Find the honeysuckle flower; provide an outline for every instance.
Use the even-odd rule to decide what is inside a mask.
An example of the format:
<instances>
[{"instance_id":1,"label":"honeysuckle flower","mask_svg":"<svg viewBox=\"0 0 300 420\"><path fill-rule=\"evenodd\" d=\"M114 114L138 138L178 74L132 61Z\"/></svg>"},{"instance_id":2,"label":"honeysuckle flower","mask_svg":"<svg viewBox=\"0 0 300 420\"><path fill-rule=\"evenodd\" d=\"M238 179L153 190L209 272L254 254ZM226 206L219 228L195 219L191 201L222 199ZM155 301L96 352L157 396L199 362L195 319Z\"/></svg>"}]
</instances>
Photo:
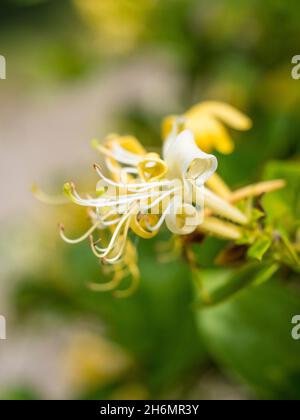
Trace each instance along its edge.
<instances>
[{"instance_id":1,"label":"honeysuckle flower","mask_svg":"<svg viewBox=\"0 0 300 420\"><path fill-rule=\"evenodd\" d=\"M221 102L207 101L206 102L200 103L194 106L190 109L182 116L185 121L185 127L194 133L196 144L204 151L209 153L216 149L219 153L227 154L232 153L234 148L234 144L225 126L226 125L237 130L247 130L251 128L252 124L251 120L242 113L231 106ZM175 115L172 115L164 119L162 126L162 130L163 138L167 138L172 129L174 122L179 117Z\"/></svg>"},{"instance_id":2,"label":"honeysuckle flower","mask_svg":"<svg viewBox=\"0 0 300 420\"><path fill-rule=\"evenodd\" d=\"M206 154L196 145L193 133L189 130L185 130L177 135L172 133L166 140L163 147L163 156L168 168L167 176L170 178L180 178L184 180L195 181L199 186L204 184L215 172L217 169L218 164L215 156Z\"/></svg>"},{"instance_id":3,"label":"honeysuckle flower","mask_svg":"<svg viewBox=\"0 0 300 420\"><path fill-rule=\"evenodd\" d=\"M103 154L107 168L111 174L111 178L107 177L99 165L94 166L101 180L97 185L98 196L94 198L88 197L84 198L80 197L72 183L65 184L65 192L74 203L93 209L92 216L93 225L84 235L75 240L71 240L65 236L63 229L61 229L62 238L71 243L75 243L85 239L97 231L111 228L112 234L107 246L99 245L96 239L90 242L95 255L104 261L112 264L119 263L126 245L128 233L130 229L140 237L148 239L156 235L164 222L172 233L179 234L188 234L195 230L201 222L205 194L203 187L204 183L215 171L217 167L217 161L214 156L205 154L195 145L192 132L185 130L179 134L173 133L165 144L162 160L156 153L147 153L135 138L129 136L119 137L112 135L107 138L106 142L102 145L93 141L93 145Z\"/></svg>"},{"instance_id":4,"label":"honeysuckle flower","mask_svg":"<svg viewBox=\"0 0 300 420\"><path fill-rule=\"evenodd\" d=\"M214 183L214 191L206 186L216 174L218 163L216 157L203 151L196 142L194 132L185 127L185 121L180 118L175 120L172 129L164 143L161 157L158 153L147 151L134 136L110 134L103 143L93 140L92 145L101 155L104 169L97 164L93 165L99 177L94 194L82 196L78 193L73 183L66 183L64 187L65 195L75 204L86 207L91 221L91 227L80 237L73 239L66 236L63 225L60 226L60 234L63 240L73 245L88 239L93 253L103 263L105 272L112 275L111 280L106 284L91 283L90 288L95 291L113 291L116 296L126 296L137 287L139 280L136 248L129 236L130 232L144 239L150 239L157 235L163 224L174 235L191 235L195 230L237 241L241 235L240 227L248 223L248 217L230 202L234 202L234 194L228 189L228 199L224 199L224 190L227 194L225 183L220 179ZM44 202L65 203L60 197L49 198L35 186L33 191ZM132 280L131 286L126 290L115 290L128 275ZM242 189L236 196L250 192Z\"/></svg>"},{"instance_id":5,"label":"honeysuckle flower","mask_svg":"<svg viewBox=\"0 0 300 420\"><path fill-rule=\"evenodd\" d=\"M113 276L111 281L105 284L90 284L91 289L97 291L107 291L116 289L128 274L132 277L132 285L128 290L114 292L118 296L125 296L135 288L139 279L136 250L129 237L130 231L139 237L146 239L154 238L164 223L171 233L178 235L188 235L195 231L203 222L204 204L215 214L242 225L247 223L247 218L242 212L205 187L205 184L215 172L217 168L217 159L213 155L204 153L196 144L193 133L186 129L180 132L181 120L174 124L173 129L164 143L162 158L156 153L146 151L134 136L120 136L113 134L107 137L103 144L93 139L92 144L103 156L106 172L98 164L94 167L100 179L97 184L95 196L80 197L73 183L66 183L64 189L66 194L74 203L88 208L92 224L89 230L77 239L70 239L65 235L63 225L60 229L61 236L66 242L74 244L89 238L92 251L105 265L106 272L112 272Z\"/></svg>"},{"instance_id":6,"label":"honeysuckle flower","mask_svg":"<svg viewBox=\"0 0 300 420\"><path fill-rule=\"evenodd\" d=\"M139 280L136 244L132 237L150 239L157 235L164 224L173 235L176 252L195 239L211 235L251 246L264 233L257 222L261 212L255 212L253 206L254 198L284 187L285 183L281 180L270 181L248 186L233 192L216 173L218 163L216 157L208 152L214 148L224 152L229 152L231 139L220 121L237 129L248 129L251 124L250 120L230 106L212 101L195 106L182 117L170 117L164 123L166 135L161 154L148 152L135 137L111 134L102 142L92 140L92 146L102 155L101 166L95 163L94 167L99 177L94 194L82 196L78 193L73 183L66 183L64 187L65 194L70 201L80 206L86 207L91 221L91 227L79 238L73 239L66 236L63 225L59 226L61 236L67 243L74 244L89 239L92 251L103 264L104 271L112 276L111 280L105 284L89 283L90 289L96 291L112 291L117 296L127 296L137 287ZM38 198L47 203L64 204L65 200L60 197L49 197L34 185L33 191ZM132 280L129 289L116 290L127 276ZM192 250L187 246L185 251L190 261L195 262ZM166 256L170 259L171 248Z\"/></svg>"}]
</instances>

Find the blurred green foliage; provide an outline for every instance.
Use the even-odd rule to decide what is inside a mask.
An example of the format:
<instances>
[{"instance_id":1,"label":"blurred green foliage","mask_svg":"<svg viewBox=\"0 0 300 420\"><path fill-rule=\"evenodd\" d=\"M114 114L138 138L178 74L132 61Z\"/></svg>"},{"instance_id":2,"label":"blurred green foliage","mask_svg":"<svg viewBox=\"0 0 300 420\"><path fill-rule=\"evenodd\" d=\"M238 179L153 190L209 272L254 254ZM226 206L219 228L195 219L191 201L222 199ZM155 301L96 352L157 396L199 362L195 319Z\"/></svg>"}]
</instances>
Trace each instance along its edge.
<instances>
[{"instance_id":1,"label":"blurred green foliage","mask_svg":"<svg viewBox=\"0 0 300 420\"><path fill-rule=\"evenodd\" d=\"M237 269L226 269L215 266L215 257L223 246L221 241L208 239L198 247L200 252L197 256L200 269L193 287L192 274L187 264L179 259L164 264L158 261L157 243L166 239L163 234L157 241L141 241L138 245L141 274L141 285L134 295L125 299L117 299L105 293L97 294L86 289L89 281L104 281L87 244L72 247L58 243L55 253L49 255L42 268L34 277L24 278L15 292L13 298L16 310L16 322L20 323L30 319L32 314L44 312L57 313L69 319L86 319L97 323L104 320L107 327L106 335L129 352L135 363L135 368L128 377L122 377L113 382L88 389L76 396L82 398L113 398L118 387L127 385L132 381L143 384L151 398L161 398L172 395L178 398L184 398L206 371L207 367L215 364L233 380L241 383L249 388L249 394L260 398L285 399L299 399L300 367L298 357L300 343L291 338L292 318L298 311L300 299L299 276L290 270L257 263ZM279 209L294 208L300 183L296 166L292 163L271 162L264 171L266 178L278 174L288 182L289 190L271 194L266 201L265 206L270 215L275 217ZM289 226L289 218L280 218L281 230ZM203 298L208 292L212 301L198 300L199 296Z\"/></svg>"},{"instance_id":2,"label":"blurred green foliage","mask_svg":"<svg viewBox=\"0 0 300 420\"><path fill-rule=\"evenodd\" d=\"M34 85L45 81L64 82L82 77L104 65L118 65L134 56L157 50L169 56L182 78L183 84L179 99L180 109L169 109L170 113L183 112L193 103L202 99L224 100L246 111L254 121L254 128L249 133L235 134L237 140L236 151L230 156L218 156L220 173L233 188L260 179L284 178L288 187L263 199L264 208L278 229L296 237L300 218L300 174L299 170L300 134L300 84L291 79L291 57L299 52L300 24L300 1L218 0L214 1L182 0L165 0L158 2L147 18L147 24L134 49L125 55L108 57L93 41L93 32L71 1L4 0L0 20L0 34L5 43L4 51L17 65L17 75ZM136 367L128 378L121 378L115 383L82 392L81 397L111 398L117 387L133 381L144 384L153 399L173 395L184 398L209 366L213 365L233 380L246 386L256 398L300 399L300 384L299 343L291 339L291 319L300 309L299 276L287 269L278 271L269 283L253 286L262 267L256 263L247 270L229 270L216 267L215 260L225 242L206 237L204 243L193 245L200 268L201 281L214 291L218 305L207 308L196 300L199 296L198 281L193 284L189 266L179 259L163 265L157 261L156 241L139 243L139 265L142 272L141 285L136 294L125 300L118 300L107 294L97 294L87 290L86 283L101 278L99 268L87 245L68 247L57 242L57 246L43 263L43 268L29 278L23 278L12 298L16 311L16 322L21 322L35 312L45 311L73 319L85 319L97 322L105 321L108 336L133 355ZM131 109L125 109L116 116L120 131L133 132L147 145L160 146L158 123L162 116L136 105ZM17 390L11 396L27 394Z\"/></svg>"},{"instance_id":3,"label":"blurred green foliage","mask_svg":"<svg viewBox=\"0 0 300 420\"><path fill-rule=\"evenodd\" d=\"M215 361L221 365L223 369L238 380L242 381L254 390L261 398L274 399L300 399L300 366L299 359L300 343L293 340L291 336L291 318L299 311L300 295L294 293L286 288L277 280L267 285L249 289L243 292L235 299L211 309L205 309L199 312L199 325L204 334L206 343Z\"/></svg>"},{"instance_id":4,"label":"blurred green foliage","mask_svg":"<svg viewBox=\"0 0 300 420\"><path fill-rule=\"evenodd\" d=\"M77 319L104 320L108 327L107 335L128 351L134 358L137 364L136 380L141 380L146 386L153 397L167 395L171 388L180 387L182 375L190 375L195 368L201 369L206 359L206 352L197 333L194 311L192 307L193 291L188 267L178 261L163 265L155 260L155 242L149 241L139 248L140 252L141 284L137 292L131 297L124 299L117 299L108 294L91 292L87 288L87 281L101 281L101 272L87 244L76 247L60 247L59 255L52 255L53 260L46 261L43 272L37 274L36 279L23 280L14 299L17 308L18 322L26 320L26 314L43 311L58 312L62 315ZM61 272L50 275L53 265L62 267Z\"/></svg>"}]
</instances>

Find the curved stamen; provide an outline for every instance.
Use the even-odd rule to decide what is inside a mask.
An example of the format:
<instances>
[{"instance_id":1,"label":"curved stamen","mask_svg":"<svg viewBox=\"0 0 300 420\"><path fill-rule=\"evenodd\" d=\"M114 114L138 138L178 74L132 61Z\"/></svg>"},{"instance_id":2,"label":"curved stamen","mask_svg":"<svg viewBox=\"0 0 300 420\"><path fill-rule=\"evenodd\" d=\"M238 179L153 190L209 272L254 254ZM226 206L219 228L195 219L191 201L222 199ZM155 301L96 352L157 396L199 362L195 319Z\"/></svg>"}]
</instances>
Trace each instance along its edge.
<instances>
[{"instance_id":1,"label":"curved stamen","mask_svg":"<svg viewBox=\"0 0 300 420\"><path fill-rule=\"evenodd\" d=\"M64 225L62 224L59 225L59 229L61 238L66 242L70 244L77 244L83 241L88 238L91 234L93 232L100 226L102 222L100 221L99 221L96 223L90 228L81 236L80 237L75 239L71 239L66 236L64 232Z\"/></svg>"},{"instance_id":2,"label":"curved stamen","mask_svg":"<svg viewBox=\"0 0 300 420\"><path fill-rule=\"evenodd\" d=\"M120 259L124 251L126 244L128 233L129 228L130 224L130 218L128 218L124 229L121 245L119 251L115 256L110 258L108 257L104 257L104 261L108 262L108 263L112 264L120 261Z\"/></svg>"},{"instance_id":3,"label":"curved stamen","mask_svg":"<svg viewBox=\"0 0 300 420\"><path fill-rule=\"evenodd\" d=\"M121 220L117 226L113 234L109 244L106 249L103 249L95 245L95 247L96 251L101 252L102 252L101 257L102 258L106 257L113 249L118 236L120 233L122 227L130 217L131 215L130 213L125 215L121 218ZM125 230L126 228L126 227L127 223L125 226Z\"/></svg>"},{"instance_id":4,"label":"curved stamen","mask_svg":"<svg viewBox=\"0 0 300 420\"><path fill-rule=\"evenodd\" d=\"M92 249L98 258L102 258L106 257L113 248L116 240L119 234L122 227L126 221L133 213L133 212L136 211L135 205L129 212L122 217L115 230L112 236L108 246L104 249L97 246L93 243L91 243Z\"/></svg>"},{"instance_id":5,"label":"curved stamen","mask_svg":"<svg viewBox=\"0 0 300 420\"><path fill-rule=\"evenodd\" d=\"M124 269L120 269L122 270L116 272L112 280L108 282L100 284L98 283L91 283L87 286L93 291L101 291L99 292L109 291L113 290L118 287L122 280L126 275L128 273L124 272Z\"/></svg>"},{"instance_id":6,"label":"curved stamen","mask_svg":"<svg viewBox=\"0 0 300 420\"><path fill-rule=\"evenodd\" d=\"M118 219L114 219L110 221L102 221L103 225L107 227L115 225L115 224L120 222L121 218L116 218Z\"/></svg>"},{"instance_id":7,"label":"curved stamen","mask_svg":"<svg viewBox=\"0 0 300 420\"><path fill-rule=\"evenodd\" d=\"M119 183L109 179L103 174L99 165L95 164L94 163L94 168L99 176L108 184L121 189L125 189L130 190L131 188L135 189L136 188L138 189L143 188L147 189L160 186L169 185L173 184L175 180L167 180L155 182L151 182L147 183L148 182L134 183Z\"/></svg>"},{"instance_id":8,"label":"curved stamen","mask_svg":"<svg viewBox=\"0 0 300 420\"><path fill-rule=\"evenodd\" d=\"M127 164L135 166L139 163L139 161L143 159L143 155L140 155L133 152L131 152L127 150L122 147L116 142L115 144L114 142L114 150L113 152L115 156L115 158L118 162Z\"/></svg>"},{"instance_id":9,"label":"curved stamen","mask_svg":"<svg viewBox=\"0 0 300 420\"><path fill-rule=\"evenodd\" d=\"M96 140L92 140L92 146L106 156L111 158L122 164L135 166L142 158L143 157L139 155L128 151L121 147L116 143L115 146L115 150L108 149L107 147L101 144Z\"/></svg>"},{"instance_id":10,"label":"curved stamen","mask_svg":"<svg viewBox=\"0 0 300 420\"><path fill-rule=\"evenodd\" d=\"M45 204L52 205L61 205L70 204L70 202L66 197L58 195L54 195L52 196L47 194L43 191L40 189L38 185L34 183L31 187L31 191L34 196L41 202Z\"/></svg>"},{"instance_id":11,"label":"curved stamen","mask_svg":"<svg viewBox=\"0 0 300 420\"><path fill-rule=\"evenodd\" d=\"M127 289L123 290L118 290L114 292L113 293L114 296L118 298L124 298L128 297L133 294L138 287L140 280L139 276L137 276L133 275L131 278L131 284Z\"/></svg>"},{"instance_id":12,"label":"curved stamen","mask_svg":"<svg viewBox=\"0 0 300 420\"><path fill-rule=\"evenodd\" d=\"M177 188L172 189L174 190L170 190L164 193L150 204L150 205L144 208L143 210L148 210L150 209L161 202L162 200L170 195L175 192L180 190L181 188L179 187Z\"/></svg>"},{"instance_id":13,"label":"curved stamen","mask_svg":"<svg viewBox=\"0 0 300 420\"><path fill-rule=\"evenodd\" d=\"M89 237L90 246L93 253L96 257L100 259L102 258L102 254L99 253L96 248L93 236L91 234Z\"/></svg>"},{"instance_id":14,"label":"curved stamen","mask_svg":"<svg viewBox=\"0 0 300 420\"><path fill-rule=\"evenodd\" d=\"M127 222L126 225L124 229L124 233L122 235L121 242L119 245L118 243L119 249L116 255L112 257L106 256L107 257L103 257L103 261L111 264L112 263L117 263L121 262L121 257L123 253L126 243L129 226L129 225Z\"/></svg>"},{"instance_id":15,"label":"curved stamen","mask_svg":"<svg viewBox=\"0 0 300 420\"><path fill-rule=\"evenodd\" d=\"M65 186L65 191L70 198L76 203L82 206L91 207L95 207L99 208L116 206L124 204L129 204L135 201L150 198L154 195L160 194L156 191L150 192L144 194L138 193L135 194L121 195L116 200L115 197L109 198L101 196L102 197L91 199L85 199L81 198L77 192L73 183L66 183Z\"/></svg>"},{"instance_id":16,"label":"curved stamen","mask_svg":"<svg viewBox=\"0 0 300 420\"><path fill-rule=\"evenodd\" d=\"M111 173L116 174L131 174L138 175L138 172L136 168L134 167L127 166L123 167L117 167L112 164L110 160L111 159L106 159L105 163L107 168ZM122 179L121 177L120 175L120 179Z\"/></svg>"},{"instance_id":17,"label":"curved stamen","mask_svg":"<svg viewBox=\"0 0 300 420\"><path fill-rule=\"evenodd\" d=\"M162 225L167 215L170 210L171 206L171 204L168 205L168 206L161 216L158 222L154 226L150 225L148 221L146 221L146 225L148 230L151 231L155 231L159 229Z\"/></svg>"}]
</instances>

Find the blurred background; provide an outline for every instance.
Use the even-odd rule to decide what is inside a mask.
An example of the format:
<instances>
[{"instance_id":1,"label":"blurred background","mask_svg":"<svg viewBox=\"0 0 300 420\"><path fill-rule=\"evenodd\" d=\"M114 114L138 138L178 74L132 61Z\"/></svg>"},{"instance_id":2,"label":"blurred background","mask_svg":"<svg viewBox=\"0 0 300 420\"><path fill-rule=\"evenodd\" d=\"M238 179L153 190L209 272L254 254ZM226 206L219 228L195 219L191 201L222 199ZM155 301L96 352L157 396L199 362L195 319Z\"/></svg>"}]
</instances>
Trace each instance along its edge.
<instances>
[{"instance_id":1,"label":"blurred background","mask_svg":"<svg viewBox=\"0 0 300 420\"><path fill-rule=\"evenodd\" d=\"M289 274L260 287L242 292L238 297L208 310L199 307L188 266L178 254L169 262L159 262L160 246L167 240L164 233L152 242L142 241L138 244L141 285L134 295L126 299L116 299L110 295L91 292L86 287L87 282L100 280L103 274L87 243L72 247L63 244L58 235L57 223L64 222L68 231L76 235L89 225L86 215L71 206L53 207L41 204L32 197L30 186L35 181L46 191L55 195L61 194L63 182L73 180L81 190L95 187L96 178L91 166L99 157L89 147L90 140L110 132L133 133L147 146L161 147L160 122L168 114L181 113L197 102L209 99L225 101L247 113L254 121L254 128L246 133L235 133L236 149L231 156L219 156L219 172L233 188L264 178L290 176L293 187L283 199L299 215L300 176L299 163L300 141L300 82L291 78L291 58L300 52L300 1L214 0L2 0L0 19L0 52L7 60L7 80L0 80L0 177L1 181L0 232L0 314L7 318L7 341L0 341L0 399L128 398L213 399L300 399L300 346L290 336L291 317L300 312L299 278ZM208 238L197 254L205 275L213 277L222 270L214 265L215 255L225 244Z\"/></svg>"}]
</instances>

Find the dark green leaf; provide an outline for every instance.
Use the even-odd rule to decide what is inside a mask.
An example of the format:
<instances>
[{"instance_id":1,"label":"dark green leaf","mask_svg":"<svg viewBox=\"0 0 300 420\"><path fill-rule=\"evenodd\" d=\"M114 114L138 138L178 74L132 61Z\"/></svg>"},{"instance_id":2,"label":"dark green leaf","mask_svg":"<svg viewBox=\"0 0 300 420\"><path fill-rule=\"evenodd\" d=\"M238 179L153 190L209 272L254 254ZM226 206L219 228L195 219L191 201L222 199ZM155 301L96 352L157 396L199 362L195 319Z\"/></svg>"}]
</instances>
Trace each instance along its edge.
<instances>
[{"instance_id":1,"label":"dark green leaf","mask_svg":"<svg viewBox=\"0 0 300 420\"><path fill-rule=\"evenodd\" d=\"M259 397L282 399L300 399L300 341L294 341L291 336L292 325L291 323L292 317L300 312L300 294L291 291L276 282L272 282L262 286L248 289L231 300L213 308L204 309L199 311L199 326L206 339L207 344L215 360L222 368L227 370L231 375L254 390Z\"/></svg>"}]
</instances>

